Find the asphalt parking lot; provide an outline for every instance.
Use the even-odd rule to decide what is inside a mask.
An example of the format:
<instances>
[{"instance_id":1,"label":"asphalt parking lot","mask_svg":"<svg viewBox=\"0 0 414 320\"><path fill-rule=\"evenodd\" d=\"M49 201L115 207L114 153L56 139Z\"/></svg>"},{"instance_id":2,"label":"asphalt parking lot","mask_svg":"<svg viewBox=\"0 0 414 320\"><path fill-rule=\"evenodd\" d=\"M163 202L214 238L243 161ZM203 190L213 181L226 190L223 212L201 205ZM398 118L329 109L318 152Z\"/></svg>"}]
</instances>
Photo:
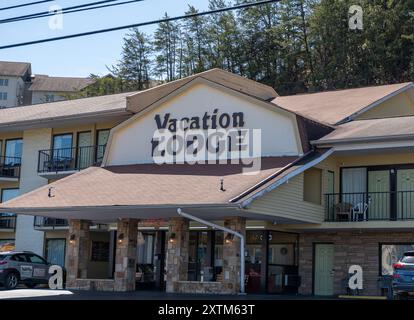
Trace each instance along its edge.
<instances>
[{"instance_id":1,"label":"asphalt parking lot","mask_svg":"<svg viewBox=\"0 0 414 320\"><path fill-rule=\"evenodd\" d=\"M27 289L23 287L13 290L5 290L4 288L0 288L0 300L220 300L294 300L341 300L340 298L334 297L321 297L294 295L289 296L285 295L200 295L178 294L173 294L157 291L139 291L123 293L103 292L82 291L62 290L52 290L44 288L36 289Z\"/></svg>"}]
</instances>

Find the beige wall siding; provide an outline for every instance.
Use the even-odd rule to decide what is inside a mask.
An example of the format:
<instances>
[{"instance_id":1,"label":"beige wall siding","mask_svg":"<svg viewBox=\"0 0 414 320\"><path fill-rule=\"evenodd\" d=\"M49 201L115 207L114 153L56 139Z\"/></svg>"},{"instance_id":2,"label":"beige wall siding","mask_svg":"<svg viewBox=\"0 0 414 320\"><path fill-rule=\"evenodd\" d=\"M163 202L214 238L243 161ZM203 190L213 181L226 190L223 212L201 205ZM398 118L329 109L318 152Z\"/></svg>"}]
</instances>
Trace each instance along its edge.
<instances>
[{"instance_id":1,"label":"beige wall siding","mask_svg":"<svg viewBox=\"0 0 414 320\"><path fill-rule=\"evenodd\" d=\"M314 223L321 223L324 219L324 207L321 205L317 205L303 200L304 182L304 176L303 173L288 181L289 182L282 185L258 199L252 202L252 204L248 211L261 213L269 215Z\"/></svg>"},{"instance_id":2,"label":"beige wall siding","mask_svg":"<svg viewBox=\"0 0 414 320\"><path fill-rule=\"evenodd\" d=\"M44 149L49 149L51 138L51 129L36 129L25 131L23 137L23 149L21 173L20 188L20 194L28 192L47 184L47 180L41 177L37 174L38 158L38 151ZM33 251L39 254L43 254L44 232L40 231L34 230L34 217L20 215L17 217L16 228L16 249L21 250L28 250Z\"/></svg>"},{"instance_id":3,"label":"beige wall siding","mask_svg":"<svg viewBox=\"0 0 414 320\"><path fill-rule=\"evenodd\" d=\"M358 120L371 119L392 117L405 116L410 116L414 115L414 104L407 94L408 93L402 93L388 100L383 102L379 105L358 116L356 119Z\"/></svg>"}]
</instances>

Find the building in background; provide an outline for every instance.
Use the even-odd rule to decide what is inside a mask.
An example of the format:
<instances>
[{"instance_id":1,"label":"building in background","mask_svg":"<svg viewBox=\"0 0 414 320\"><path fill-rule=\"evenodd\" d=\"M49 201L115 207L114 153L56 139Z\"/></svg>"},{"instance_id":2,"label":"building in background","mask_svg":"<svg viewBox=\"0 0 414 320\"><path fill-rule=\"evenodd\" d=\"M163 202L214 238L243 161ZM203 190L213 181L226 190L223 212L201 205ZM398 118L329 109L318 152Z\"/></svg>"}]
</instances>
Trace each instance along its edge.
<instances>
[{"instance_id":1,"label":"building in background","mask_svg":"<svg viewBox=\"0 0 414 320\"><path fill-rule=\"evenodd\" d=\"M94 80L87 78L63 77L53 77L45 75L32 75L31 64L29 63L0 61L0 108L4 108L35 104L52 102L65 100L72 95L84 89L88 86L94 83Z\"/></svg>"},{"instance_id":2,"label":"building in background","mask_svg":"<svg viewBox=\"0 0 414 320\"><path fill-rule=\"evenodd\" d=\"M24 105L25 104L30 104L31 102L30 96L28 90L27 90L31 82L31 64L23 62L14 62L0 61L0 108L4 108Z\"/></svg>"},{"instance_id":3,"label":"building in background","mask_svg":"<svg viewBox=\"0 0 414 320\"><path fill-rule=\"evenodd\" d=\"M95 82L89 78L61 77L53 77L45 75L34 75L30 86L28 89L30 92L32 97L31 104L35 104L51 102L55 102L67 99L72 94L74 94L84 89Z\"/></svg>"}]
</instances>

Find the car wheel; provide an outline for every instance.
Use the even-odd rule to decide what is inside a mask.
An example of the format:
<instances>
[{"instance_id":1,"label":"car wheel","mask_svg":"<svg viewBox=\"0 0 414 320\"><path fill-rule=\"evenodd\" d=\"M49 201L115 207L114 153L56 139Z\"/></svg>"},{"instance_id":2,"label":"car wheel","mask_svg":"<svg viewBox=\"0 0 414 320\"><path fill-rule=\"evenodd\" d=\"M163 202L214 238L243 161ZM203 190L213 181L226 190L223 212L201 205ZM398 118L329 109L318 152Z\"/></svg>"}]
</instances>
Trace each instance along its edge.
<instances>
[{"instance_id":1,"label":"car wheel","mask_svg":"<svg viewBox=\"0 0 414 320\"><path fill-rule=\"evenodd\" d=\"M13 272L11 272L6 276L5 285L6 289L10 290L11 289L15 289L17 286L19 282L19 278L17 273Z\"/></svg>"},{"instance_id":2,"label":"car wheel","mask_svg":"<svg viewBox=\"0 0 414 320\"><path fill-rule=\"evenodd\" d=\"M38 285L34 283L26 283L25 286L30 289L32 289L36 287Z\"/></svg>"}]
</instances>

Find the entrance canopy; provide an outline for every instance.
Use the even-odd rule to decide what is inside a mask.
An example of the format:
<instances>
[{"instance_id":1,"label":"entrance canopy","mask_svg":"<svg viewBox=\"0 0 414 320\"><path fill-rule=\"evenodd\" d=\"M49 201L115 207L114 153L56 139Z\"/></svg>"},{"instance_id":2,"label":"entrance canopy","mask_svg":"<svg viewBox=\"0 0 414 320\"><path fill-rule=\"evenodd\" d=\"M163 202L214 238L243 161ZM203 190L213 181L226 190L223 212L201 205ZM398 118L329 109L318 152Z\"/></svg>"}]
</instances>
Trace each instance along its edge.
<instances>
[{"instance_id":1,"label":"entrance canopy","mask_svg":"<svg viewBox=\"0 0 414 320\"><path fill-rule=\"evenodd\" d=\"M244 173L242 164L167 164L163 165L149 164L103 167L92 167L6 202L0 205L0 212L23 214L69 219L81 219L105 222L113 222L120 218L159 219L177 216L176 208L191 208L207 219L217 219L227 216L248 214L252 219L257 219L261 216L242 212L240 205L241 201L255 192L257 186L264 182L268 183L269 179L275 179L298 161L299 157L268 157L261 159L261 169L256 172Z\"/></svg>"}]
</instances>

